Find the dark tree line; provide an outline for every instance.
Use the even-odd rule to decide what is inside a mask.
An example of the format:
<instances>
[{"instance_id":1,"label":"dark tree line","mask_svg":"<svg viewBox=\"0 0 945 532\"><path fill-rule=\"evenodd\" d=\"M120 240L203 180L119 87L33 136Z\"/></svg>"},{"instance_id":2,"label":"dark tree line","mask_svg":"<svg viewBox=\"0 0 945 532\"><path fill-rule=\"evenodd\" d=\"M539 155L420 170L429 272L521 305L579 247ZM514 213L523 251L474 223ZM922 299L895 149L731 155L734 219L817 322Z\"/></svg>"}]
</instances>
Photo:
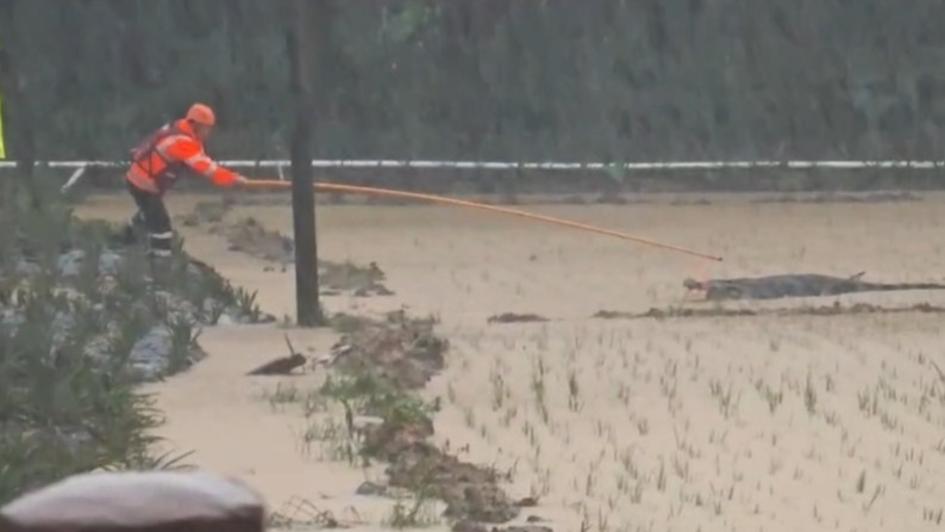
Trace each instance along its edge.
<instances>
[{"instance_id":1,"label":"dark tree line","mask_svg":"<svg viewBox=\"0 0 945 532\"><path fill-rule=\"evenodd\" d=\"M905 4L891 0L509 0L333 2L327 3L327 21L319 26L315 59L325 65L314 89L313 152L318 157L356 157L609 160L732 158L938 157L945 123L945 75L940 58L945 56L945 3L926 0ZM23 156L30 128L36 158L119 158L144 133L200 98L218 107L222 127L212 146L219 155L246 158L288 156L291 111L285 36L288 12L282 0L82 0L67 2L3 0L0 5L3 76L0 80L11 114L7 132L11 151Z\"/></svg>"}]
</instances>

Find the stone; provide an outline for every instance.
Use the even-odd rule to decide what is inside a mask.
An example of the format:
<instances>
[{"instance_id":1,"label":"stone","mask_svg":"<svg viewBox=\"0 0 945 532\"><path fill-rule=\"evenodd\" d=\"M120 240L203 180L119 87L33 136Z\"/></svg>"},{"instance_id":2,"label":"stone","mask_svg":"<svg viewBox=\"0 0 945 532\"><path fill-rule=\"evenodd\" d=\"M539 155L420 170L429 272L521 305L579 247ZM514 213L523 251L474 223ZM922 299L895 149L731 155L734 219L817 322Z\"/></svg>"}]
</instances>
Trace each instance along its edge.
<instances>
[{"instance_id":1,"label":"stone","mask_svg":"<svg viewBox=\"0 0 945 532\"><path fill-rule=\"evenodd\" d=\"M59 256L57 260L57 270L60 276L67 278L76 277L80 274L82 265L86 255L85 251L80 249L74 249Z\"/></svg>"},{"instance_id":2,"label":"stone","mask_svg":"<svg viewBox=\"0 0 945 532\"><path fill-rule=\"evenodd\" d=\"M231 326L239 323L233 317L230 313L225 312L219 316L218 320L216 325L221 326Z\"/></svg>"},{"instance_id":3,"label":"stone","mask_svg":"<svg viewBox=\"0 0 945 532\"><path fill-rule=\"evenodd\" d=\"M61 347L66 342L76 323L75 317L71 314L60 311L56 313L50 325L51 350L55 350Z\"/></svg>"},{"instance_id":4,"label":"stone","mask_svg":"<svg viewBox=\"0 0 945 532\"><path fill-rule=\"evenodd\" d=\"M104 367L110 357L109 348L110 350L110 340L108 335L100 335L93 338L86 343L83 349L83 355L89 358L98 366Z\"/></svg>"},{"instance_id":5,"label":"stone","mask_svg":"<svg viewBox=\"0 0 945 532\"><path fill-rule=\"evenodd\" d=\"M25 277L32 277L38 275L42 272L42 268L37 264L22 258L17 261L14 272L18 275Z\"/></svg>"},{"instance_id":6,"label":"stone","mask_svg":"<svg viewBox=\"0 0 945 532\"><path fill-rule=\"evenodd\" d=\"M166 326L160 325L152 328L140 339L133 346L129 359L135 378L145 381L157 380L167 369L172 350L172 333Z\"/></svg>"},{"instance_id":7,"label":"stone","mask_svg":"<svg viewBox=\"0 0 945 532\"><path fill-rule=\"evenodd\" d=\"M124 257L116 252L109 250L107 250L102 252L99 258L99 274L104 275L117 276L124 262Z\"/></svg>"},{"instance_id":8,"label":"stone","mask_svg":"<svg viewBox=\"0 0 945 532\"><path fill-rule=\"evenodd\" d=\"M199 312L196 306L192 303L180 297L173 293L165 291L156 291L154 295L165 307L169 318L185 319L192 322L198 322Z\"/></svg>"},{"instance_id":9,"label":"stone","mask_svg":"<svg viewBox=\"0 0 945 532\"><path fill-rule=\"evenodd\" d=\"M25 323L25 316L16 309L10 308L0 309L0 325L14 329L14 330Z\"/></svg>"}]
</instances>

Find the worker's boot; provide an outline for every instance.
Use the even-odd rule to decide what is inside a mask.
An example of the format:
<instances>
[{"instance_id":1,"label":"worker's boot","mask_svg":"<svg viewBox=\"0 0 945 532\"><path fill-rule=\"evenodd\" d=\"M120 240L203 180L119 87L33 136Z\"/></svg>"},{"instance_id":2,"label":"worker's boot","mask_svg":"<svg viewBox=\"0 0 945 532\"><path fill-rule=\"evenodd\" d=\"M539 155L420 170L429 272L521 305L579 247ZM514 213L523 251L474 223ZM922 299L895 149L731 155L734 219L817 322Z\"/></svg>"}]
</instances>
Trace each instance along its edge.
<instances>
[{"instance_id":1,"label":"worker's boot","mask_svg":"<svg viewBox=\"0 0 945 532\"><path fill-rule=\"evenodd\" d=\"M173 233L170 231L163 233L149 233L149 244L148 257L151 268L152 277L157 285L166 286L174 280L170 278L172 274L173 257L172 244Z\"/></svg>"}]
</instances>

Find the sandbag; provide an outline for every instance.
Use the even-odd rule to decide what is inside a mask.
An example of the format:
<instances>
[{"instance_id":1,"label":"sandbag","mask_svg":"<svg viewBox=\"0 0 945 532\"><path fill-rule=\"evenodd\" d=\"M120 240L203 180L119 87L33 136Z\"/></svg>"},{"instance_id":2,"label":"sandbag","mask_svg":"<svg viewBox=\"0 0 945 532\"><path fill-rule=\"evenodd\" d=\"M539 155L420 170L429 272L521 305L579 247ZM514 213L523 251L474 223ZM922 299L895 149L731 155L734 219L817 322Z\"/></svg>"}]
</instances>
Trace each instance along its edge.
<instances>
[{"instance_id":1,"label":"sandbag","mask_svg":"<svg viewBox=\"0 0 945 532\"><path fill-rule=\"evenodd\" d=\"M257 493L241 482L205 472L137 472L107 473L103 472L77 475L23 496L0 509L0 532L205 532L261 532L264 528L265 510L263 501Z\"/></svg>"}]
</instances>

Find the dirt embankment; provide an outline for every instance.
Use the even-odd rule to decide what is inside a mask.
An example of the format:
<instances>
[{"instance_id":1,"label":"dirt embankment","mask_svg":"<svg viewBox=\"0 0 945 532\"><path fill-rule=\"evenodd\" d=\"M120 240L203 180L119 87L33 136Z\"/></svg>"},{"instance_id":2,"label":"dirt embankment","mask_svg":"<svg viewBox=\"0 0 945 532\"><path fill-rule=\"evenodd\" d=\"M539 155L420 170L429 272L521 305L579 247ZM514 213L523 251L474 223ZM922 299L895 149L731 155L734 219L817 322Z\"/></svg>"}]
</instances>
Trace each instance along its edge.
<instances>
[{"instance_id":1,"label":"dirt embankment","mask_svg":"<svg viewBox=\"0 0 945 532\"><path fill-rule=\"evenodd\" d=\"M225 201L219 202L201 202L196 205L191 213L183 217L183 224L192 227L205 227L210 233L222 235L228 243L230 250L243 252L257 258L278 264L282 271L295 262L295 247L293 239L275 231L267 229L252 217L245 217L231 223L224 220L232 204ZM358 297L381 296L389 296L395 294L383 284L385 273L373 262L364 267L350 262L337 262L320 260L318 264L319 283L321 287L321 295L337 295L347 291ZM267 268L274 269L275 265Z\"/></svg>"},{"instance_id":2,"label":"dirt embankment","mask_svg":"<svg viewBox=\"0 0 945 532\"><path fill-rule=\"evenodd\" d=\"M367 427L363 435L361 451L363 456L389 463L387 470L391 486L410 489L419 498L430 497L442 500L446 505L445 515L455 523L454 530L486 530L484 523L494 524L507 522L518 516L523 502L514 502L500 486L503 476L493 469L461 461L428 441L435 431L430 415L440 406L424 404L412 394L444 367L448 342L433 333L435 322L431 319L414 319L396 311L381 321L343 315L334 318L333 325L346 333L335 347L329 364L343 375L341 382L328 382L324 392L344 403L349 424L353 424L353 416L373 416L381 421Z\"/></svg>"},{"instance_id":3,"label":"dirt embankment","mask_svg":"<svg viewBox=\"0 0 945 532\"><path fill-rule=\"evenodd\" d=\"M134 235L109 224L77 220L54 198L36 210L5 203L0 209L0 298L0 502L76 473L102 468L125 469L174 466L174 458L153 455L146 431L160 424L149 397L137 395L138 387L190 369L206 355L198 340L204 328L226 323L258 323L275 321L255 304L254 296L230 285L214 269L195 261L176 245L171 256L156 261L146 255L144 246L134 245Z\"/></svg>"}]
</instances>

